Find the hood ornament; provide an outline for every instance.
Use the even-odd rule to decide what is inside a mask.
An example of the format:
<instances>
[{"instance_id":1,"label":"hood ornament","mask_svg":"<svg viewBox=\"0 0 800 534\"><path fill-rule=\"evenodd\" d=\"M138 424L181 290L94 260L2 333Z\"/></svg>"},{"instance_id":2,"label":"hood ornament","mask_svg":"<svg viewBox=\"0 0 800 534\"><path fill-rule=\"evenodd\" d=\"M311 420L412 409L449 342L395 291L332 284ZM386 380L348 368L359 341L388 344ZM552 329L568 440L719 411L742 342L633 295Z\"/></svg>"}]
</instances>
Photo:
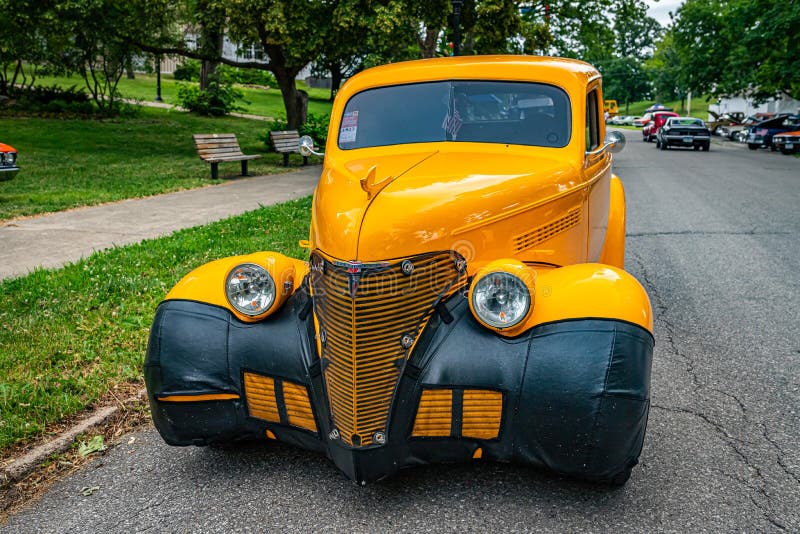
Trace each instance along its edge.
<instances>
[{"instance_id":1,"label":"hood ornament","mask_svg":"<svg viewBox=\"0 0 800 534\"><path fill-rule=\"evenodd\" d=\"M366 176L360 180L361 188L367 193L368 199L371 199L392 180L392 176L387 176L379 181L376 181L377 165L373 165L369 170Z\"/></svg>"}]
</instances>

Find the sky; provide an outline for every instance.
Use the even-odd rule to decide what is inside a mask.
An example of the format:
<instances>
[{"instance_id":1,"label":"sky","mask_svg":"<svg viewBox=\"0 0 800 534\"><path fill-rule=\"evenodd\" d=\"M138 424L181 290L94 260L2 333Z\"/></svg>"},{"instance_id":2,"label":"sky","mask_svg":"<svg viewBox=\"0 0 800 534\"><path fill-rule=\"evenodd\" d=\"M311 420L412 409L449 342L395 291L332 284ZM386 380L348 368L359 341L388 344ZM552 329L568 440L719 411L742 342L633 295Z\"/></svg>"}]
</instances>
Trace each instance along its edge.
<instances>
[{"instance_id":1,"label":"sky","mask_svg":"<svg viewBox=\"0 0 800 534\"><path fill-rule=\"evenodd\" d=\"M669 12L675 12L679 6L683 3L682 0L644 0L649 7L648 14L664 26L668 25L670 23Z\"/></svg>"}]
</instances>

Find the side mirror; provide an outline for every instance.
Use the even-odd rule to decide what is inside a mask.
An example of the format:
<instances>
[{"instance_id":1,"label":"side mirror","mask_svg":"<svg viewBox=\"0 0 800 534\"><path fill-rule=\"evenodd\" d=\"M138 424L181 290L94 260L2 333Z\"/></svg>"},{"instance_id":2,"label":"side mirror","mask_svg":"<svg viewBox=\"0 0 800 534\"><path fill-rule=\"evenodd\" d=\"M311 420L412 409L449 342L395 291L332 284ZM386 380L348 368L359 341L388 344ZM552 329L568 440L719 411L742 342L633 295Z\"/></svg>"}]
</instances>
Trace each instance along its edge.
<instances>
[{"instance_id":1,"label":"side mirror","mask_svg":"<svg viewBox=\"0 0 800 534\"><path fill-rule=\"evenodd\" d=\"M319 156L323 156L324 154L314 150L314 143L311 137L307 135L305 135L299 138L299 150L302 156L307 156L314 155Z\"/></svg>"},{"instance_id":2,"label":"side mirror","mask_svg":"<svg viewBox=\"0 0 800 534\"><path fill-rule=\"evenodd\" d=\"M611 153L618 153L622 151L625 146L626 142L626 138L621 132L617 131L612 131L607 133L605 139L605 143Z\"/></svg>"}]
</instances>

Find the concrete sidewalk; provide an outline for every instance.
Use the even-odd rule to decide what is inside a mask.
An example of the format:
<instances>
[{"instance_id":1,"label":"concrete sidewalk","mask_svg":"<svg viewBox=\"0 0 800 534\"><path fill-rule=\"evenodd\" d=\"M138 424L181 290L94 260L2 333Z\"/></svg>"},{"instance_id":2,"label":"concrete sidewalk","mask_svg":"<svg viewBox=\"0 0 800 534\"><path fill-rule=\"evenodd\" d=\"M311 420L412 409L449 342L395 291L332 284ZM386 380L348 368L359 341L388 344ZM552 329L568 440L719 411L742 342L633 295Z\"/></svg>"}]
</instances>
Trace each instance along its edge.
<instances>
[{"instance_id":1,"label":"concrete sidewalk","mask_svg":"<svg viewBox=\"0 0 800 534\"><path fill-rule=\"evenodd\" d=\"M269 205L309 195L313 192L321 171L321 166L312 166L296 172L236 179L220 185L138 199L132 199L93 207L89 207L0 223L0 279L23 275L37 267L57 267L109 247L134 243L144 239L167 235L179 229L201 225L258 208L261 205Z\"/></svg>"}]
</instances>

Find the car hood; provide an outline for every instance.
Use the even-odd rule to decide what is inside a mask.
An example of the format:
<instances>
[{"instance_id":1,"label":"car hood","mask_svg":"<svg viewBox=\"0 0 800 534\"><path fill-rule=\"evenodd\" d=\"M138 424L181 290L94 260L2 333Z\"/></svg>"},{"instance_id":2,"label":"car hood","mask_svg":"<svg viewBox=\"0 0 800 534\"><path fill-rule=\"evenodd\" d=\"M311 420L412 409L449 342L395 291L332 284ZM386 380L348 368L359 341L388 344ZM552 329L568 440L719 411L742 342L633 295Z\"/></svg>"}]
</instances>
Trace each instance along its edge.
<instances>
[{"instance_id":1,"label":"car hood","mask_svg":"<svg viewBox=\"0 0 800 534\"><path fill-rule=\"evenodd\" d=\"M435 251L454 249L457 242L469 237L467 230L482 232L495 220L512 215L530 203L546 199L578 185L581 178L580 170L565 163L564 150L498 145L485 151L451 147L444 142L439 149L357 159L326 165L315 195L311 233L313 245L327 255L342 260L379 261ZM378 188L370 196L362 187L360 179L371 175Z\"/></svg>"},{"instance_id":2,"label":"car hood","mask_svg":"<svg viewBox=\"0 0 800 534\"><path fill-rule=\"evenodd\" d=\"M2 143L0 143L0 151L5 152L17 152L16 149L9 145Z\"/></svg>"}]
</instances>

